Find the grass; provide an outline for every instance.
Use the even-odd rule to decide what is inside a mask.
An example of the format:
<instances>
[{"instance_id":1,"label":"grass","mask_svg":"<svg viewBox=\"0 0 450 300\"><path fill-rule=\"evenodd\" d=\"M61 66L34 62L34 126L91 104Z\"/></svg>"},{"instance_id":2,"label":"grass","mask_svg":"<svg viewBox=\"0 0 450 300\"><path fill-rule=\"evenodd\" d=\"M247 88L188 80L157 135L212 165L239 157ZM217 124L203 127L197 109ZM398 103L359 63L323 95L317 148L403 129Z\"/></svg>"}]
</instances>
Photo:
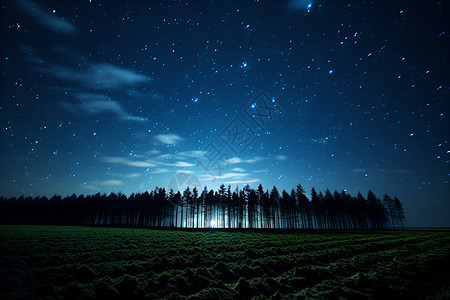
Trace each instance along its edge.
<instances>
[{"instance_id":1,"label":"grass","mask_svg":"<svg viewBox=\"0 0 450 300\"><path fill-rule=\"evenodd\" d=\"M33 299L37 298L94 299L146 298L151 299L214 299L218 298L231 299L303 299L307 298L350 299L411 298L450 298L450 232L425 231L347 232L289 232L285 233L269 232L202 232L117 228L51 226L0 226L0 299Z\"/></svg>"}]
</instances>

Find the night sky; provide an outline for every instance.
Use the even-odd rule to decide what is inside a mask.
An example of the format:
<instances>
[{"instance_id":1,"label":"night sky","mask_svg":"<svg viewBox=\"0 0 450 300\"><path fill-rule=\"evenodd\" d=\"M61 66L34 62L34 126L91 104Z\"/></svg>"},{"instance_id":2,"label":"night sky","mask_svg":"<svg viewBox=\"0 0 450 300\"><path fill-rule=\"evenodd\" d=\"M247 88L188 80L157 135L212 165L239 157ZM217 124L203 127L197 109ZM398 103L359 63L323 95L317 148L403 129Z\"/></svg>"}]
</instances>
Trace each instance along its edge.
<instances>
[{"instance_id":1,"label":"night sky","mask_svg":"<svg viewBox=\"0 0 450 300\"><path fill-rule=\"evenodd\" d=\"M160 187L183 189L187 185L217 189L220 184L257 187L260 182L266 188L290 189L301 183L309 195L312 186L319 190L345 190L355 196L360 190L365 196L370 188L379 198L385 193L403 201L409 226L450 226L449 60L449 3L445 1L166 1L40 1L2 1L1 16L0 191L3 196L107 193L120 191L128 195Z\"/></svg>"}]
</instances>

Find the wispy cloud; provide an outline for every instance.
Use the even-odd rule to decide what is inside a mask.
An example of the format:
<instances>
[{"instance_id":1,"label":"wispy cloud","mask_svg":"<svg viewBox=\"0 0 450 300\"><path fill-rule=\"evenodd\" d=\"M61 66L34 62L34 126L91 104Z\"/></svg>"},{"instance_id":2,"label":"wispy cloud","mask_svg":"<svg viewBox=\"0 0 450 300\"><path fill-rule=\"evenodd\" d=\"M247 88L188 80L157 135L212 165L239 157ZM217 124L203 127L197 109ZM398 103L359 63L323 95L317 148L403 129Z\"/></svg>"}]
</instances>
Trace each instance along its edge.
<instances>
[{"instance_id":1,"label":"wispy cloud","mask_svg":"<svg viewBox=\"0 0 450 300\"><path fill-rule=\"evenodd\" d=\"M129 178L137 178L141 177L142 174L138 173L132 173L128 174L125 174L124 177Z\"/></svg>"},{"instance_id":2,"label":"wispy cloud","mask_svg":"<svg viewBox=\"0 0 450 300\"><path fill-rule=\"evenodd\" d=\"M123 181L119 180L104 180L106 181L101 181L97 183L100 186L119 186L123 185Z\"/></svg>"},{"instance_id":3,"label":"wispy cloud","mask_svg":"<svg viewBox=\"0 0 450 300\"><path fill-rule=\"evenodd\" d=\"M194 150L190 151L179 152L178 155L186 157L192 157L196 158L205 154L206 154L206 151Z\"/></svg>"},{"instance_id":4,"label":"wispy cloud","mask_svg":"<svg viewBox=\"0 0 450 300\"><path fill-rule=\"evenodd\" d=\"M130 178L130 179L142 177L140 176L143 174L139 173L131 173L127 174L113 173L109 173L108 175L120 177L125 178Z\"/></svg>"},{"instance_id":5,"label":"wispy cloud","mask_svg":"<svg viewBox=\"0 0 450 300\"><path fill-rule=\"evenodd\" d=\"M241 168L234 168L232 169L231 170L231 171L238 172L245 172L245 170Z\"/></svg>"},{"instance_id":6,"label":"wispy cloud","mask_svg":"<svg viewBox=\"0 0 450 300\"><path fill-rule=\"evenodd\" d=\"M121 88L127 86L132 86L143 83L147 82L150 78L146 76L141 75L131 70L104 63L105 64L97 64L91 65L91 69L88 73L89 81L84 79L83 81L87 84L93 85L96 88L112 89L112 88L116 89Z\"/></svg>"},{"instance_id":7,"label":"wispy cloud","mask_svg":"<svg viewBox=\"0 0 450 300\"><path fill-rule=\"evenodd\" d=\"M233 164L241 163L242 161L242 159L238 157L234 157L232 158L231 158L225 161L226 163Z\"/></svg>"},{"instance_id":8,"label":"wispy cloud","mask_svg":"<svg viewBox=\"0 0 450 300\"><path fill-rule=\"evenodd\" d=\"M129 121L143 122L147 121L147 118L136 116L131 115L124 110L121 106L119 102L111 100L107 96L98 94L88 93L82 93L74 95L83 102L79 103L72 103L66 102L60 103L63 107L75 113L83 112L83 111L91 114L110 113L117 115L121 119Z\"/></svg>"},{"instance_id":9,"label":"wispy cloud","mask_svg":"<svg viewBox=\"0 0 450 300\"><path fill-rule=\"evenodd\" d=\"M245 159L243 159L239 157L234 157L224 161L230 164L246 163L250 164L258 162L263 160L263 158L261 157L257 157Z\"/></svg>"},{"instance_id":10,"label":"wispy cloud","mask_svg":"<svg viewBox=\"0 0 450 300\"><path fill-rule=\"evenodd\" d=\"M92 191L97 191L99 190L98 186L97 186L93 184L92 184L85 183L81 185L82 188Z\"/></svg>"},{"instance_id":11,"label":"wispy cloud","mask_svg":"<svg viewBox=\"0 0 450 300\"><path fill-rule=\"evenodd\" d=\"M103 157L102 159L104 162L111 163L119 164L136 167L145 167L143 168L155 167L155 164L145 161L132 160L126 157Z\"/></svg>"},{"instance_id":12,"label":"wispy cloud","mask_svg":"<svg viewBox=\"0 0 450 300\"><path fill-rule=\"evenodd\" d=\"M229 173L225 173L222 175L205 174L201 176L206 180L210 180L225 179L236 179L246 177L250 174L246 173L235 173L231 172Z\"/></svg>"},{"instance_id":13,"label":"wispy cloud","mask_svg":"<svg viewBox=\"0 0 450 300\"><path fill-rule=\"evenodd\" d=\"M252 164L263 160L263 158L261 157L253 157L255 158L250 158L242 161L245 163Z\"/></svg>"},{"instance_id":14,"label":"wispy cloud","mask_svg":"<svg viewBox=\"0 0 450 300\"><path fill-rule=\"evenodd\" d=\"M139 74L129 69L118 67L114 65L105 63L99 64L89 64L87 70L80 70L67 66L63 66L58 64L48 63L44 63L34 67L36 70L69 82L73 82L79 84L85 88L91 89L116 90L121 90L128 87L131 87L148 82L151 77Z\"/></svg>"},{"instance_id":15,"label":"wispy cloud","mask_svg":"<svg viewBox=\"0 0 450 300\"><path fill-rule=\"evenodd\" d=\"M150 173L155 174L167 173L170 172L168 169L162 168L157 168L157 169L150 171Z\"/></svg>"},{"instance_id":16,"label":"wispy cloud","mask_svg":"<svg viewBox=\"0 0 450 300\"><path fill-rule=\"evenodd\" d=\"M191 167L196 165L182 161L179 161L173 164L168 164L168 165L176 167Z\"/></svg>"},{"instance_id":17,"label":"wispy cloud","mask_svg":"<svg viewBox=\"0 0 450 300\"><path fill-rule=\"evenodd\" d=\"M125 183L121 180L120 180L110 179L112 180L97 181L89 183L85 183L80 186L83 188L92 191L100 191L100 187L118 187L123 185Z\"/></svg>"},{"instance_id":18,"label":"wispy cloud","mask_svg":"<svg viewBox=\"0 0 450 300\"><path fill-rule=\"evenodd\" d=\"M77 28L71 23L67 21L63 18L51 13L43 8L37 3L32 1L24 0L17 0L16 2L18 6L24 10L31 17L35 20L37 24L45 26L48 29L63 33L70 34L77 33Z\"/></svg>"},{"instance_id":19,"label":"wispy cloud","mask_svg":"<svg viewBox=\"0 0 450 300\"><path fill-rule=\"evenodd\" d=\"M227 184L247 184L261 181L258 179L251 179L247 180L243 179L244 180L236 180L224 182Z\"/></svg>"},{"instance_id":20,"label":"wispy cloud","mask_svg":"<svg viewBox=\"0 0 450 300\"><path fill-rule=\"evenodd\" d=\"M173 162L173 163L156 160L148 160L148 161L153 163L156 165L166 166L177 167L191 167L196 165L194 164L183 161L179 161ZM161 158L161 156L158 157Z\"/></svg>"},{"instance_id":21,"label":"wispy cloud","mask_svg":"<svg viewBox=\"0 0 450 300\"><path fill-rule=\"evenodd\" d=\"M218 180L220 182L224 184L247 184L260 181L259 179L249 177L250 173L242 173L230 172L228 173L224 173L223 175L219 175L215 176L214 174L205 174L201 176L202 180L206 181L210 181L214 182Z\"/></svg>"},{"instance_id":22,"label":"wispy cloud","mask_svg":"<svg viewBox=\"0 0 450 300\"><path fill-rule=\"evenodd\" d=\"M160 166L165 166L182 168L195 166L195 164L189 163L184 161L168 162L160 161L152 159L141 159L139 160L135 158L144 158L139 155L135 155L132 159L128 157L103 157L102 159L104 162L124 165L136 167L150 168ZM160 169L152 170L152 173L164 173L169 171L163 168L158 168Z\"/></svg>"},{"instance_id":23,"label":"wispy cloud","mask_svg":"<svg viewBox=\"0 0 450 300\"><path fill-rule=\"evenodd\" d=\"M154 139L164 144L171 145L173 145L183 140L184 139L180 136L176 134L161 134L154 136Z\"/></svg>"},{"instance_id":24,"label":"wispy cloud","mask_svg":"<svg viewBox=\"0 0 450 300\"><path fill-rule=\"evenodd\" d=\"M194 174L194 171L188 170L177 170L177 173L190 174L190 175Z\"/></svg>"},{"instance_id":25,"label":"wispy cloud","mask_svg":"<svg viewBox=\"0 0 450 300\"><path fill-rule=\"evenodd\" d=\"M191 151L187 151L171 153L163 153L157 152L159 153L155 153L152 155L160 154L156 156L156 159L175 160L189 159L193 158L197 158L205 154L207 152L197 150L193 150ZM153 154L151 153L147 153L151 155Z\"/></svg>"},{"instance_id":26,"label":"wispy cloud","mask_svg":"<svg viewBox=\"0 0 450 300\"><path fill-rule=\"evenodd\" d=\"M131 69L121 67L108 63L89 63L86 58L75 51L61 46L54 46L52 49L56 56L70 57L70 59L63 61L71 61L70 66L68 63L52 62L39 57L39 54L33 55L31 60L29 59L31 69L58 79L64 82L64 92L71 91L70 95L74 97L77 101L65 102L61 104L64 108L76 113L82 113L97 114L106 113L113 114L124 120L138 122L144 122L148 120L145 116L135 116L125 110L120 102L110 98L106 93L117 92L122 92L136 88L138 88L152 79L150 77L140 74ZM22 51L32 50L35 51L33 47L24 45ZM133 97L128 95L127 100ZM76 65L81 67L73 67Z\"/></svg>"},{"instance_id":27,"label":"wispy cloud","mask_svg":"<svg viewBox=\"0 0 450 300\"><path fill-rule=\"evenodd\" d=\"M153 79L146 75L138 73L131 69L125 68L109 63L92 63L83 55L72 49L56 45L51 48L53 56L61 57L65 58L66 63L54 62L45 59L39 55L34 47L29 45L22 45L20 48L22 52L27 53L33 52L35 54L26 58L31 64L31 68L36 71L40 72L59 79L74 87L78 91L80 87L86 90L113 90L128 91L128 96L134 96L129 91L136 87L149 82ZM138 95L142 96L141 91Z\"/></svg>"},{"instance_id":28,"label":"wispy cloud","mask_svg":"<svg viewBox=\"0 0 450 300\"><path fill-rule=\"evenodd\" d=\"M151 150L147 151L147 154L152 155L157 155L161 153L161 151L157 150Z\"/></svg>"}]
</instances>

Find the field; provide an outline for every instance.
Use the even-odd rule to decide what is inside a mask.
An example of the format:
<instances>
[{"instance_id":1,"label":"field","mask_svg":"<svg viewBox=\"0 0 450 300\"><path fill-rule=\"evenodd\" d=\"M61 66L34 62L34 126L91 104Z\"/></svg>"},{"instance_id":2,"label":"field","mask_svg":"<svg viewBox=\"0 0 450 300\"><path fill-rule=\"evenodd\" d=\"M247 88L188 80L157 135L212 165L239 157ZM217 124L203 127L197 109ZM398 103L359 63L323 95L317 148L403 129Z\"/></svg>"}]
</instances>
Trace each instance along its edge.
<instances>
[{"instance_id":1,"label":"field","mask_svg":"<svg viewBox=\"0 0 450 300\"><path fill-rule=\"evenodd\" d=\"M94 299L144 298L153 299L165 298L170 299L251 299L297 299L312 298L343 299L422 298L439 298L448 299L450 295L450 232L425 231L347 232L228 232L214 231L200 232L119 228L44 226L0 226L0 299L33 299L37 298Z\"/></svg>"}]
</instances>

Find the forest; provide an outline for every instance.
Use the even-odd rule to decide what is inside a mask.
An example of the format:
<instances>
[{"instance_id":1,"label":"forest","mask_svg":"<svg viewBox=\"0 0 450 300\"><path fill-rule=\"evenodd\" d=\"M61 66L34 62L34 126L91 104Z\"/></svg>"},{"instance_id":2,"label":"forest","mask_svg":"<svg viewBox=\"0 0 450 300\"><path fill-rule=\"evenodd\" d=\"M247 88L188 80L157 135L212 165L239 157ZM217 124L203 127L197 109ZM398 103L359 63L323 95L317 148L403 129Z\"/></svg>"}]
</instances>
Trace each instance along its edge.
<instances>
[{"instance_id":1,"label":"forest","mask_svg":"<svg viewBox=\"0 0 450 300\"><path fill-rule=\"evenodd\" d=\"M73 195L65 197L55 195L51 198L43 197L24 197L12 198L0 197L0 224L30 224L108 226L168 228L238 228L261 229L373 229L378 230L403 228L406 220L403 205L397 197L392 198L386 193L381 200L370 190L365 198L360 192L356 197L344 192L332 191L318 192L312 187L310 200L306 195L304 189L300 184L289 192L284 190L280 193L275 186L269 191L260 184L257 189L252 189L248 185L240 189L231 190L231 186L222 185L215 191L206 188L200 191L195 187L187 187L182 193L157 187L153 190L127 196L121 193L86 195Z\"/></svg>"}]
</instances>

